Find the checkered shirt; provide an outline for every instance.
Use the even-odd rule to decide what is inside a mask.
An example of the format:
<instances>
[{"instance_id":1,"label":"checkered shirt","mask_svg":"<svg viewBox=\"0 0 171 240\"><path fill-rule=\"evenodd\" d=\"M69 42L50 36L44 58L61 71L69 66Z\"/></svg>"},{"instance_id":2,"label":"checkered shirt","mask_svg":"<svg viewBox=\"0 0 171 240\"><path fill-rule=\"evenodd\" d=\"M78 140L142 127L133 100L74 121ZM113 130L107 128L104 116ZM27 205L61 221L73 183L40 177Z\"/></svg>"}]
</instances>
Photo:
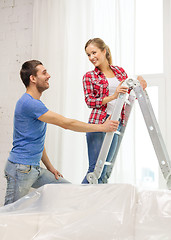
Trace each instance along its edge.
<instances>
[{"instance_id":1,"label":"checkered shirt","mask_svg":"<svg viewBox=\"0 0 171 240\"><path fill-rule=\"evenodd\" d=\"M95 124L100 124L104 122L106 118L107 112L107 104L103 105L102 106L102 101L104 97L109 96L109 91L108 82L104 74L96 67L93 71L90 71L86 73L83 77L83 84L85 99L85 101L88 107L93 109L92 110L89 118L89 122ZM127 79L127 75L123 68L116 66L114 66L110 65L110 67L113 71L117 79L120 81ZM124 111L124 107L123 107L121 115L121 120L123 124L125 116Z\"/></svg>"}]
</instances>

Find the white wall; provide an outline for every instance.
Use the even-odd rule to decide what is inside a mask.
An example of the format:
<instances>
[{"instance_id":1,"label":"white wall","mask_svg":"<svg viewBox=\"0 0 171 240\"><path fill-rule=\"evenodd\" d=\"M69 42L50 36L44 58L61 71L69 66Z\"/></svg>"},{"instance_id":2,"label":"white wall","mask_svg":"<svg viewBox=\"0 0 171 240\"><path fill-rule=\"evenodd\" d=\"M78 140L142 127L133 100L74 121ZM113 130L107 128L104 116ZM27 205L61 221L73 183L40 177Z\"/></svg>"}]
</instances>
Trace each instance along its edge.
<instances>
[{"instance_id":1,"label":"white wall","mask_svg":"<svg viewBox=\"0 0 171 240\"><path fill-rule=\"evenodd\" d=\"M0 0L0 206L3 205L6 185L6 181L4 177L4 167L10 150L12 146L13 115L16 102L19 97L25 90L24 86L20 79L19 74L20 69L23 62L31 58L32 50L32 32L33 0Z\"/></svg>"}]
</instances>

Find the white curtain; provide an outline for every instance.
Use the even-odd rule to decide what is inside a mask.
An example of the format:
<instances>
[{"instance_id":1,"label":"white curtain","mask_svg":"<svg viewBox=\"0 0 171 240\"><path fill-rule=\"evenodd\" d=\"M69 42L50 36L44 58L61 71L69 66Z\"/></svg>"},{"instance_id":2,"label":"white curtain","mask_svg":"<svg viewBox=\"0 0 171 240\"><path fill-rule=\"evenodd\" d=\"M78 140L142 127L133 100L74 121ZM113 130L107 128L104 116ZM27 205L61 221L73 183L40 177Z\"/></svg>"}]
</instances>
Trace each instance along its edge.
<instances>
[{"instance_id":1,"label":"white curtain","mask_svg":"<svg viewBox=\"0 0 171 240\"><path fill-rule=\"evenodd\" d=\"M135 5L134 0L34 0L34 7L33 32L33 59L37 59L41 60L47 69L51 76L50 83L50 87L43 95L42 100L50 110L55 111L67 117L76 119L87 122L90 111L85 104L82 83L82 76L88 71L94 68L89 62L84 50L85 43L91 38L98 37L102 38L111 49L114 65L118 65L123 67L129 75L134 74L134 35L135 28L134 24L135 12ZM46 138L46 148L50 159L54 166L63 173L64 177L74 183L80 183L82 180L88 168L88 160L85 133L77 133L62 129L58 127L49 125ZM133 116L124 136L122 146L110 182L118 182L135 183L135 174L134 151L133 149L134 139Z\"/></svg>"}]
</instances>

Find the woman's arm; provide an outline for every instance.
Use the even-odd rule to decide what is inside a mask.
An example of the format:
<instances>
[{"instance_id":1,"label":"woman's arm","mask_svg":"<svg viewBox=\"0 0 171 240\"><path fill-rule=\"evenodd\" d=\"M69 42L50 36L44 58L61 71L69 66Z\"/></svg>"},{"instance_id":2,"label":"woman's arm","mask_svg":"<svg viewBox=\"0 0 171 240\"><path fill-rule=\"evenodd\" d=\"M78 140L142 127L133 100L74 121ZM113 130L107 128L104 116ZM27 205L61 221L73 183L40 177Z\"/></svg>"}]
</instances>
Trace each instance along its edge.
<instances>
[{"instance_id":1,"label":"woman's arm","mask_svg":"<svg viewBox=\"0 0 171 240\"><path fill-rule=\"evenodd\" d=\"M113 100L118 98L119 93L123 93L124 94L128 92L128 87L122 86L122 84L125 80L121 81L120 83L116 89L115 93L113 95L103 98L102 103L102 105L104 105L109 102Z\"/></svg>"},{"instance_id":2,"label":"woman's arm","mask_svg":"<svg viewBox=\"0 0 171 240\"><path fill-rule=\"evenodd\" d=\"M119 93L126 93L128 90L128 88L120 85L125 81L125 80L121 81L120 83L116 89L115 93L113 95L103 98L102 103L102 105L104 105L109 102L113 100L118 98ZM137 79L140 83L143 89L143 90L147 87L147 83L142 76L138 76Z\"/></svg>"},{"instance_id":3,"label":"woman's arm","mask_svg":"<svg viewBox=\"0 0 171 240\"><path fill-rule=\"evenodd\" d=\"M140 83L143 89L143 90L147 87L147 83L142 76L138 76L137 79Z\"/></svg>"},{"instance_id":4,"label":"woman's arm","mask_svg":"<svg viewBox=\"0 0 171 240\"><path fill-rule=\"evenodd\" d=\"M102 102L103 98L100 95L100 90L101 90L99 86L96 87L98 88L93 88L97 86L93 86L92 81L91 75L90 77L88 74L88 73L84 75L83 80L83 86L85 98L85 101L88 107L91 108L101 108L102 104ZM95 90L98 97L94 95Z\"/></svg>"}]
</instances>

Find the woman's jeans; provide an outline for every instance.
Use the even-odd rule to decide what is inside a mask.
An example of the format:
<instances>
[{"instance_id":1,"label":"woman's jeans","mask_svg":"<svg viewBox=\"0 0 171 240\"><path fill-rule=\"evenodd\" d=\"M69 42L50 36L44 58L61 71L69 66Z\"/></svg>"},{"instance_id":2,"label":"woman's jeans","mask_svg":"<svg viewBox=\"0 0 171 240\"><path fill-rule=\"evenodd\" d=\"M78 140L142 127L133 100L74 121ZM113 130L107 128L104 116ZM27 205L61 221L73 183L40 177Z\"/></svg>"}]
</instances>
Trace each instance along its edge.
<instances>
[{"instance_id":1,"label":"woman's jeans","mask_svg":"<svg viewBox=\"0 0 171 240\"><path fill-rule=\"evenodd\" d=\"M94 171L94 170L98 157L103 141L106 133L102 132L88 132L90 133L86 133L87 142L88 152L89 164L89 168L87 173L85 177L82 182L84 184L89 183L87 179L87 174ZM108 155L106 161L108 162L112 162L114 161L115 153L117 147L119 136L118 134L114 134L114 135ZM106 174L107 166L104 166L101 176L98 180L98 183L107 183L107 179L108 177ZM118 128L119 131L121 127L121 123Z\"/></svg>"},{"instance_id":2,"label":"woman's jeans","mask_svg":"<svg viewBox=\"0 0 171 240\"><path fill-rule=\"evenodd\" d=\"M11 203L12 203L17 200L29 193L29 191L31 188L38 188L46 184L52 184L69 183L68 181L61 177L57 180L53 174L49 171L46 169L42 168L39 166L26 165L13 163L9 161L8 160L5 169L5 176L7 180L7 187L5 199L5 203L4 205Z\"/></svg>"}]
</instances>

